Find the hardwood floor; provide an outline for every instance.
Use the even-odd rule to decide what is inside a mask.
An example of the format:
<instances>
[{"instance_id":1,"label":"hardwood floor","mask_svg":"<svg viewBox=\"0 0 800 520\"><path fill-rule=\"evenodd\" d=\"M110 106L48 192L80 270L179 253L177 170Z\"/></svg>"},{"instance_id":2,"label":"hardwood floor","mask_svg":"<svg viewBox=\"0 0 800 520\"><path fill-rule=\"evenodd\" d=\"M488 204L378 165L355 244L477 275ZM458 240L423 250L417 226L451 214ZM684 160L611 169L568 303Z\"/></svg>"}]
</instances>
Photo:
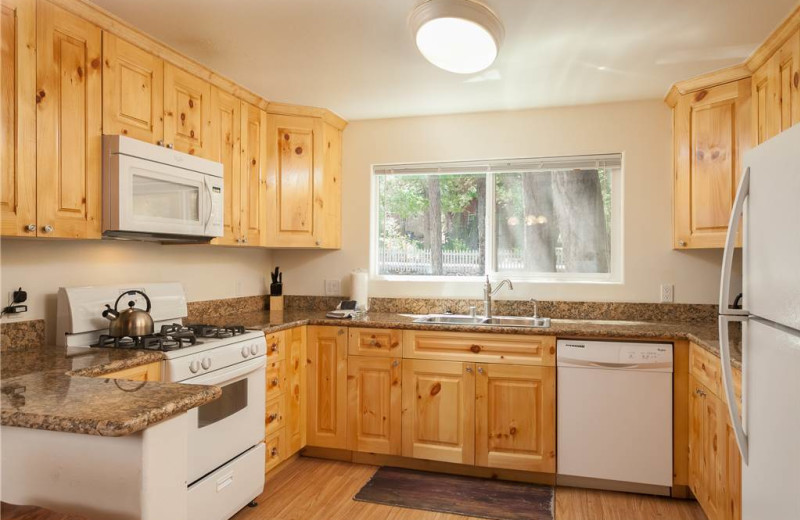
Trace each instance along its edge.
<instances>
[{"instance_id":1,"label":"hardwood floor","mask_svg":"<svg viewBox=\"0 0 800 520\"><path fill-rule=\"evenodd\" d=\"M301 457L290 463L267 483L265 492L258 498L259 507L242 509L232 520L480 520L472 517L399 508L355 501L351 499L373 474L376 468L371 466ZM557 488L556 493L556 520L706 520L697 502L622 493L565 488Z\"/></svg>"}]
</instances>

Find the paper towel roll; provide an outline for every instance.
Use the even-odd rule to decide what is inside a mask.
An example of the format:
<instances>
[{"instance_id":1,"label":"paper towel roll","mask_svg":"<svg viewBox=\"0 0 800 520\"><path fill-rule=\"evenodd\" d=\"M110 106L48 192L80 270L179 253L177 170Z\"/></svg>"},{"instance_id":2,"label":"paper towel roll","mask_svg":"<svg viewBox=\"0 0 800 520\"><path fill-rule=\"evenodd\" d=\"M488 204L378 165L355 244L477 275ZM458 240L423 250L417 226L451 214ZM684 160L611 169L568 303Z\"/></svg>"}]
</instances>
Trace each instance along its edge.
<instances>
[{"instance_id":1,"label":"paper towel roll","mask_svg":"<svg viewBox=\"0 0 800 520\"><path fill-rule=\"evenodd\" d=\"M369 276L367 270L359 269L352 272L351 277L351 293L350 300L356 300L359 309L363 306L363 310L368 310L369 303L368 298L368 288Z\"/></svg>"}]
</instances>

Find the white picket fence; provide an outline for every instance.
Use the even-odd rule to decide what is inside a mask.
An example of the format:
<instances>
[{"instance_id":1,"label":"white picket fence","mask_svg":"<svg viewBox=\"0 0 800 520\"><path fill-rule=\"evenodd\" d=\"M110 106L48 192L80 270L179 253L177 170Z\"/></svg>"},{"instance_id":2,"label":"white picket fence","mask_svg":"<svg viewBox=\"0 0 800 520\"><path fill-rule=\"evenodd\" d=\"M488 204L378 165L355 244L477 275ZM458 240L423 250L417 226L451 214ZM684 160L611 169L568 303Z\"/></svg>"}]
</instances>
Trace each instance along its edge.
<instances>
[{"instance_id":1,"label":"white picket fence","mask_svg":"<svg viewBox=\"0 0 800 520\"><path fill-rule=\"evenodd\" d=\"M406 248L408 249L379 249L378 265L380 274L425 275L431 274L432 253L430 249ZM442 251L443 270L445 275L475 275L482 274L484 270L483 266L480 262L480 252L476 250L446 250ZM520 270L524 268L524 260L521 253L513 250L501 249L498 253L498 271L505 271ZM556 272L561 272L565 270L563 262L563 248L556 246Z\"/></svg>"}]
</instances>

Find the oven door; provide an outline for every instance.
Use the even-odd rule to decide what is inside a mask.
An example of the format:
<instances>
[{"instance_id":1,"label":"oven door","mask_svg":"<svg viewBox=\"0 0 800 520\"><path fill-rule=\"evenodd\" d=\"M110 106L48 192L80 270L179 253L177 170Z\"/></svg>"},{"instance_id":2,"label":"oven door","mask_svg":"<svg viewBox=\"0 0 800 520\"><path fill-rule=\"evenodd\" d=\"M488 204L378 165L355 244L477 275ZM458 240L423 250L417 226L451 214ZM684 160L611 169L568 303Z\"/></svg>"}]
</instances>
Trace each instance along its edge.
<instances>
[{"instance_id":1,"label":"oven door","mask_svg":"<svg viewBox=\"0 0 800 520\"><path fill-rule=\"evenodd\" d=\"M262 441L264 437L265 411L265 358L261 357L190 379L181 382L185 384L213 385L221 387L222 395L219 399L188 411L189 424L187 484L190 484Z\"/></svg>"},{"instance_id":2,"label":"oven door","mask_svg":"<svg viewBox=\"0 0 800 520\"><path fill-rule=\"evenodd\" d=\"M213 214L215 194L204 174L136 157L119 155L118 199L118 228L112 231L117 231L202 236L206 236Z\"/></svg>"}]
</instances>

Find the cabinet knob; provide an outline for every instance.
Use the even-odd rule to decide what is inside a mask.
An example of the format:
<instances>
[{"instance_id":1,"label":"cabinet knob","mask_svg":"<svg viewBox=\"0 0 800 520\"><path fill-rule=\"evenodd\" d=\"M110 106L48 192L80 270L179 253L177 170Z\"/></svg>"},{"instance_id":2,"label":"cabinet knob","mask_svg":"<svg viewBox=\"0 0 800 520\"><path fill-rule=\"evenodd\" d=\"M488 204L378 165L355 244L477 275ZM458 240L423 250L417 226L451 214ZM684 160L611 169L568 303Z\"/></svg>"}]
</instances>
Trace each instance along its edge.
<instances>
[{"instance_id":1,"label":"cabinet knob","mask_svg":"<svg viewBox=\"0 0 800 520\"><path fill-rule=\"evenodd\" d=\"M279 350L278 343L273 343L271 346L270 350L277 353Z\"/></svg>"},{"instance_id":2,"label":"cabinet knob","mask_svg":"<svg viewBox=\"0 0 800 520\"><path fill-rule=\"evenodd\" d=\"M268 418L268 422L273 422L278 419L278 414L276 413L271 413Z\"/></svg>"},{"instance_id":3,"label":"cabinet knob","mask_svg":"<svg viewBox=\"0 0 800 520\"><path fill-rule=\"evenodd\" d=\"M163 146L162 147L164 146L164 142L163 140L159 140L155 143L159 146Z\"/></svg>"},{"instance_id":4,"label":"cabinet knob","mask_svg":"<svg viewBox=\"0 0 800 520\"><path fill-rule=\"evenodd\" d=\"M28 224L25 228L26 231L29 232L35 232L36 228L36 225L34 224Z\"/></svg>"},{"instance_id":5,"label":"cabinet knob","mask_svg":"<svg viewBox=\"0 0 800 520\"><path fill-rule=\"evenodd\" d=\"M472 374L473 372L473 371L472 367L469 366L465 368L466 372Z\"/></svg>"},{"instance_id":6,"label":"cabinet knob","mask_svg":"<svg viewBox=\"0 0 800 520\"><path fill-rule=\"evenodd\" d=\"M169 149L174 149L174 144L172 143L170 143L165 146Z\"/></svg>"},{"instance_id":7,"label":"cabinet knob","mask_svg":"<svg viewBox=\"0 0 800 520\"><path fill-rule=\"evenodd\" d=\"M277 378L273 378L271 381L272 386L278 386L279 382L279 379Z\"/></svg>"},{"instance_id":8,"label":"cabinet knob","mask_svg":"<svg viewBox=\"0 0 800 520\"><path fill-rule=\"evenodd\" d=\"M243 244L244 243L248 243L248 241L246 237L242 239Z\"/></svg>"},{"instance_id":9,"label":"cabinet knob","mask_svg":"<svg viewBox=\"0 0 800 520\"><path fill-rule=\"evenodd\" d=\"M273 458L278 456L279 451L277 447L273 447L270 451L271 457L273 457Z\"/></svg>"},{"instance_id":10,"label":"cabinet knob","mask_svg":"<svg viewBox=\"0 0 800 520\"><path fill-rule=\"evenodd\" d=\"M398 360L394 360L392 364L392 367L396 367L400 364Z\"/></svg>"},{"instance_id":11,"label":"cabinet knob","mask_svg":"<svg viewBox=\"0 0 800 520\"><path fill-rule=\"evenodd\" d=\"M49 225L45 225L43 228L44 233L50 233L54 231L54 227L53 226L48 224Z\"/></svg>"},{"instance_id":12,"label":"cabinet knob","mask_svg":"<svg viewBox=\"0 0 800 520\"><path fill-rule=\"evenodd\" d=\"M316 240L315 243L316 246L320 246L321 244L322 243L318 240Z\"/></svg>"},{"instance_id":13,"label":"cabinet knob","mask_svg":"<svg viewBox=\"0 0 800 520\"><path fill-rule=\"evenodd\" d=\"M679 246L684 247L687 245L687 242L683 240L679 240L678 243Z\"/></svg>"},{"instance_id":14,"label":"cabinet knob","mask_svg":"<svg viewBox=\"0 0 800 520\"><path fill-rule=\"evenodd\" d=\"M484 374L484 370L483 367L478 367L477 371L478 371L479 374Z\"/></svg>"}]
</instances>

